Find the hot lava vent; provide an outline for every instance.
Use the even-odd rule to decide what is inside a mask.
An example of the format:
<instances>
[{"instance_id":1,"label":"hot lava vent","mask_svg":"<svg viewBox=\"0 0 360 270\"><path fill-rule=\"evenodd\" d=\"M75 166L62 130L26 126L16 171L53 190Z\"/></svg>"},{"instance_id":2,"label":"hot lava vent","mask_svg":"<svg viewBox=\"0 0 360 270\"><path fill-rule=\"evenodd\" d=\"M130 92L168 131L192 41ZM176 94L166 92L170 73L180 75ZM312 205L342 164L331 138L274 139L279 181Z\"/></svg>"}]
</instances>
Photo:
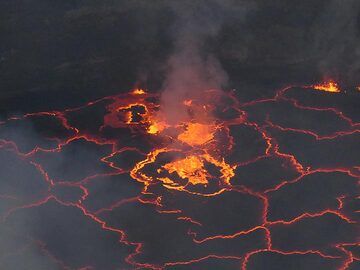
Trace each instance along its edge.
<instances>
[{"instance_id":1,"label":"hot lava vent","mask_svg":"<svg viewBox=\"0 0 360 270\"><path fill-rule=\"evenodd\" d=\"M174 123L170 123L162 112L160 107L157 103L158 97L147 93L143 90L135 89L127 99L120 100L109 107L110 113L105 117L106 125L117 127L129 125L137 132L142 134L153 141L154 147L147 155L146 159L137 163L130 173L133 178L147 186L159 182L166 188L207 196L217 194L231 187L230 180L234 175L235 165L230 165L226 159L232 148L232 139L229 133L229 124L241 121L241 117L238 119L231 116L226 118L225 113L231 109L237 112L236 117L241 113L232 107L236 102L231 95L227 96L219 90L211 90L205 91L206 97L201 100L188 99L179 101L179 105L186 112L186 116Z\"/></svg>"}]
</instances>

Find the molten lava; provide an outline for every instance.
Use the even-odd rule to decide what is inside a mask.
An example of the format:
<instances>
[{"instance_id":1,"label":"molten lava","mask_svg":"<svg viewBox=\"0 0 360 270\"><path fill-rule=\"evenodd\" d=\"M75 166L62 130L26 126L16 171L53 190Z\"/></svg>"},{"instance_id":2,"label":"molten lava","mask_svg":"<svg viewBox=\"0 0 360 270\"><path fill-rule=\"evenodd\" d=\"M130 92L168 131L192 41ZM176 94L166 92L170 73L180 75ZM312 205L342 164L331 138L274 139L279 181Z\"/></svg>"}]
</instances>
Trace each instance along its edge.
<instances>
[{"instance_id":1,"label":"molten lava","mask_svg":"<svg viewBox=\"0 0 360 270\"><path fill-rule=\"evenodd\" d=\"M192 185L201 184L207 184L208 182L207 177L208 179L208 174L204 167L204 163L202 159L197 156L188 156L183 159L168 163L163 166L163 168L167 170L170 174L175 172L183 179L188 179L189 183L194 184Z\"/></svg>"},{"instance_id":2,"label":"molten lava","mask_svg":"<svg viewBox=\"0 0 360 270\"><path fill-rule=\"evenodd\" d=\"M143 89L137 88L133 90L132 93L132 94L137 95L142 95L146 93L147 92Z\"/></svg>"},{"instance_id":3,"label":"molten lava","mask_svg":"<svg viewBox=\"0 0 360 270\"><path fill-rule=\"evenodd\" d=\"M178 139L179 140L191 146L202 145L211 141L214 137L214 133L216 130L216 126L213 124L187 123L189 124L186 125L186 129L183 133L179 134Z\"/></svg>"},{"instance_id":4,"label":"molten lava","mask_svg":"<svg viewBox=\"0 0 360 270\"><path fill-rule=\"evenodd\" d=\"M323 95L316 95L311 106L299 97L294 99L292 91L298 91L297 87L287 87L276 92L273 97L241 103L230 93L212 90L206 91L206 96L179 101L189 117L171 125L160 112L159 95L138 89L122 94L106 97L77 108L27 114L0 122L0 153L2 161L12 157L2 168L3 174L0 198L1 227L9 221L12 226L22 212L35 225L51 226L49 232L61 226L64 239L73 245L68 245L71 258L58 251L52 237L45 237L40 226L27 231L30 238L43 243L43 256L59 263L61 269L178 269L267 269L266 263L275 258L279 263L279 269L287 269L289 265L304 265L303 269L354 269L359 261L355 202L359 172L359 162L351 148L360 136L359 123L339 107L324 105ZM17 136L5 132L12 124L43 119L55 122L60 133L45 135L38 141L29 141L31 148L27 150ZM311 88L336 93L341 91L335 82L331 81ZM100 260L91 260L80 252L89 246L99 251ZM19 166L24 166L35 177L23 178L17 171ZM11 252L10 256L26 256L27 239L23 247ZM319 125L319 120L330 119L334 125ZM34 187L28 195L30 181L40 181ZM92 119L97 112L99 121L82 121L86 117ZM105 248L118 249L111 258ZM93 245L89 233L98 237ZM319 187L323 188L325 196L319 196ZM336 228L334 233L322 229ZM28 213L36 213L34 221ZM342 155L330 155L337 150ZM302 121L308 113L312 116ZM20 232L24 236L25 225ZM170 249L175 243L177 250ZM63 189L72 195L63 194ZM50 219L57 220L54 226ZM125 254L122 260L119 255Z\"/></svg>"},{"instance_id":5,"label":"molten lava","mask_svg":"<svg viewBox=\"0 0 360 270\"><path fill-rule=\"evenodd\" d=\"M159 182L162 183L164 187L171 189L175 189L179 191L183 191L191 193L195 195L206 196L218 194L231 186L230 179L235 175L234 171L236 167L235 165L232 166L228 164L223 160L219 160L206 153L185 153L180 149L161 148L149 153L146 159L137 163L131 172L131 176L140 182L144 182L146 186ZM172 157L175 157L179 154L183 155L169 162L161 161L167 153ZM196 191L192 190L192 187L197 185L206 188L200 191ZM206 190L207 184L212 184L214 190L207 192ZM207 169L212 166L213 168L211 172Z\"/></svg>"},{"instance_id":6,"label":"molten lava","mask_svg":"<svg viewBox=\"0 0 360 270\"><path fill-rule=\"evenodd\" d=\"M147 133L152 134L158 134L160 133L168 127L170 126L164 121L156 121L150 120L149 123L149 125L147 129Z\"/></svg>"},{"instance_id":7,"label":"molten lava","mask_svg":"<svg viewBox=\"0 0 360 270\"><path fill-rule=\"evenodd\" d=\"M314 89L322 91L330 92L334 93L338 93L341 92L341 91L337 83L333 81L330 80L330 81L320 84L314 85Z\"/></svg>"},{"instance_id":8,"label":"molten lava","mask_svg":"<svg viewBox=\"0 0 360 270\"><path fill-rule=\"evenodd\" d=\"M147 186L153 183L161 183L166 188L189 192L193 194L207 196L211 194L217 194L230 186L230 180L234 175L235 165L230 165L224 161L224 152L219 150L223 148L229 150L231 142L230 138L223 135L220 139L215 137L217 132L224 132L221 121L214 119L212 109L216 108L215 104L208 104L204 105L203 101L191 100L185 100L179 103L186 106L189 113L189 118L180 122L171 124L166 121L166 117L158 111L158 107L150 102L146 99L147 93L143 93L129 106L122 105L116 109L119 111L130 109L130 115L132 120L126 122L141 127L145 126L145 133L156 136L159 140L164 142L160 148L155 149L148 154L146 159L137 163L130 173L132 177ZM141 114L141 119L137 122L133 120L135 114L132 109L134 103L137 107L141 105L144 109ZM192 186L202 186L202 190L192 190ZM208 95L220 95L215 91L208 91ZM206 189L210 184L212 189L208 191ZM212 99L207 96L207 100Z\"/></svg>"}]
</instances>

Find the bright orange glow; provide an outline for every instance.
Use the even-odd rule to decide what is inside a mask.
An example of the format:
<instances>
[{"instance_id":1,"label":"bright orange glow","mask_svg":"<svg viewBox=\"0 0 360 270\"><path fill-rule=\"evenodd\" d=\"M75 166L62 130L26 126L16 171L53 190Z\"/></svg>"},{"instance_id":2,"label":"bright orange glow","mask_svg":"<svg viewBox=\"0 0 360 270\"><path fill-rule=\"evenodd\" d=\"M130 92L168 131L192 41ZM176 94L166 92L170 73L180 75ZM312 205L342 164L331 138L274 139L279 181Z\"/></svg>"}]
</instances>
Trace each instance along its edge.
<instances>
[{"instance_id":1,"label":"bright orange glow","mask_svg":"<svg viewBox=\"0 0 360 270\"><path fill-rule=\"evenodd\" d=\"M132 94L137 95L142 95L146 93L146 91L142 89L138 88L136 90L135 88L132 92Z\"/></svg>"},{"instance_id":2,"label":"bright orange glow","mask_svg":"<svg viewBox=\"0 0 360 270\"><path fill-rule=\"evenodd\" d=\"M312 86L317 90L329 92L336 93L342 92L341 91L337 83L333 81L329 81L321 84L319 84Z\"/></svg>"},{"instance_id":3,"label":"bright orange glow","mask_svg":"<svg viewBox=\"0 0 360 270\"><path fill-rule=\"evenodd\" d=\"M176 268L197 269L203 265L211 265L205 269L223 269L213 266L229 262L242 270L249 270L269 256L278 257L280 263L302 264L308 270L313 261L321 268L343 270L354 268L359 259L357 249L357 221L352 207L360 171L358 160L349 150L360 134L360 125L348 110L332 101L343 96L324 92L342 92L334 81L317 85L287 86L266 97L242 101L234 91L221 93L216 90L209 90L185 100L177 100L173 111L160 107L165 104L158 93L151 93L138 89L89 102L81 106L60 111L47 111L11 116L7 119L1 119L0 157L10 156L5 161L10 169L5 168L5 191L1 190L0 199L6 206L0 210L2 222L11 224L21 211L41 211L48 209L59 209L64 213L77 211L77 224L108 236L128 251L110 264L115 266L124 264L133 269L172 269ZM47 127L39 140L32 141L24 148L17 134L7 134L15 126L39 121ZM306 242L298 241L302 235L321 232L322 227L333 224L337 226L341 235L333 238L329 232L320 243L312 239ZM36 190L29 196L22 192L28 186L28 181L17 181L18 175L16 168L31 172L42 184L35 183ZM58 265L65 269L70 262L60 256L55 258L40 239L35 244ZM79 159L66 160L64 168L70 173L60 174L55 162L64 160L69 152L80 151ZM294 89L317 95L316 99L309 103L293 94ZM113 224L112 218L130 211L135 215L130 221ZM340 159L324 155L323 151L334 146L342 152ZM182 246L178 255L173 257L172 250L162 251L179 240ZM316 188L321 185L330 192L328 198L318 198ZM98 266L96 262L79 261L84 270ZM26 241L10 254L23 254ZM138 233L146 225L154 237ZM55 220L67 224L72 214ZM299 117L309 114L312 121L299 121ZM360 91L360 85L353 85L351 91ZM119 194L120 187L129 187L128 191ZM160 260L152 258L158 249ZM332 128L322 129L319 121ZM80 125L79 120L90 120L90 127L85 121ZM235 245L240 246L239 250L227 248ZM106 192L110 188L115 188L113 194ZM100 204L93 202L94 198L98 201L104 197ZM299 202L299 195L307 199ZM304 150L312 148L310 155ZM79 240L88 241L80 235ZM67 235L76 235L76 230ZM89 165L78 167L84 162ZM95 115L97 121L91 123ZM301 147L291 147L295 143ZM86 156L88 149L92 155ZM108 267L99 265L102 270Z\"/></svg>"},{"instance_id":4,"label":"bright orange glow","mask_svg":"<svg viewBox=\"0 0 360 270\"><path fill-rule=\"evenodd\" d=\"M147 133L152 134L157 134L161 132L169 126L163 121L158 121L160 122L153 121L155 122L151 122L151 124L147 129Z\"/></svg>"},{"instance_id":5,"label":"bright orange glow","mask_svg":"<svg viewBox=\"0 0 360 270\"><path fill-rule=\"evenodd\" d=\"M132 110L137 107L140 107L144 108L145 112L143 115L146 115L147 113L147 109L145 105L140 103L134 103L126 106L122 106L117 108L117 111L121 113L124 113L125 121L126 124L131 124L133 123L135 114L134 114Z\"/></svg>"},{"instance_id":6,"label":"bright orange glow","mask_svg":"<svg viewBox=\"0 0 360 270\"><path fill-rule=\"evenodd\" d=\"M216 129L216 126L212 124L209 125L197 123L189 123L186 127L186 131L185 131L178 136L178 140L179 140L192 146L205 144L206 143L210 141L214 138L214 133Z\"/></svg>"},{"instance_id":7,"label":"bright orange glow","mask_svg":"<svg viewBox=\"0 0 360 270\"><path fill-rule=\"evenodd\" d=\"M130 173L133 178L148 185L159 180L166 188L173 189L180 191L185 191L193 194L205 196L214 196L222 192L225 187L231 186L230 179L235 175L234 171L236 167L228 164L223 160L219 160L208 154L199 154L195 153L187 155L183 158L167 163L161 166L154 172L149 174L144 172L144 168L151 164L155 164L159 162L158 158L160 154L174 152L179 152L179 150L165 148L161 148L149 153L146 159L137 163ZM208 194L204 193L193 192L189 190L189 186L201 185L207 187L212 176L207 170L205 166L207 164L211 164L217 168L221 176L216 179L220 178L222 188L214 192ZM182 179L187 180L187 183L179 183L177 179L168 175L173 173L175 173Z\"/></svg>"},{"instance_id":8,"label":"bright orange glow","mask_svg":"<svg viewBox=\"0 0 360 270\"><path fill-rule=\"evenodd\" d=\"M216 124L211 112L217 107L210 102L208 106L191 99L181 102L191 110L188 120L173 124L168 123L166 118L159 110L159 105L148 97L158 97L139 89L135 89L123 98L118 99L108 107L109 114L105 116L105 121L109 126L116 127L131 125L134 131L142 130L142 132L164 139L162 148L154 149L149 153L146 159L138 162L131 171L131 176L138 181L148 185L155 182L161 182L164 187L203 196L214 196L222 192L231 185L230 180L234 175L234 167L226 163L223 159L223 145L217 140L227 134L222 128L222 124ZM215 133L220 135L215 138Z\"/></svg>"},{"instance_id":9,"label":"bright orange glow","mask_svg":"<svg viewBox=\"0 0 360 270\"><path fill-rule=\"evenodd\" d=\"M165 129L169 127L169 126L164 119L163 120L160 116L153 112L152 114L150 113L148 114L146 120L143 122L148 125L146 132L149 134L158 134L165 130Z\"/></svg>"},{"instance_id":10,"label":"bright orange glow","mask_svg":"<svg viewBox=\"0 0 360 270\"><path fill-rule=\"evenodd\" d=\"M207 172L204 167L204 163L202 159L201 159L197 156L188 156L186 158L169 163L163 166L163 168L167 170L170 173L176 172L182 179L188 179L189 183L194 184L192 185L201 184L207 184L208 182L207 178L208 176Z\"/></svg>"},{"instance_id":11,"label":"bright orange glow","mask_svg":"<svg viewBox=\"0 0 360 270\"><path fill-rule=\"evenodd\" d=\"M133 120L132 112L130 111L126 111L125 113L125 117L126 121L125 119L126 124L131 124Z\"/></svg>"},{"instance_id":12,"label":"bright orange glow","mask_svg":"<svg viewBox=\"0 0 360 270\"><path fill-rule=\"evenodd\" d=\"M149 126L147 130L148 133L151 134L155 134L159 132L159 130L156 124L153 124Z\"/></svg>"}]
</instances>

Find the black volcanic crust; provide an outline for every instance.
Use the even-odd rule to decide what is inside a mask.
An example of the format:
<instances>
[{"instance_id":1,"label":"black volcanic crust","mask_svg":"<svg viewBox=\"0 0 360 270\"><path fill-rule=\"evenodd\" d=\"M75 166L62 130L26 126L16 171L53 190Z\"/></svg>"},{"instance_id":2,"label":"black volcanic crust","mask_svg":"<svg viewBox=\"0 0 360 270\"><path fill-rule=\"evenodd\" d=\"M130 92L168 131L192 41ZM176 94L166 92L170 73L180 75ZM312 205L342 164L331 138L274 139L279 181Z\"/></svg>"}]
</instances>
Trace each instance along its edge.
<instances>
[{"instance_id":1,"label":"black volcanic crust","mask_svg":"<svg viewBox=\"0 0 360 270\"><path fill-rule=\"evenodd\" d=\"M217 267L225 269L276 269L280 266L296 269L337 269L346 262L353 266L346 254L356 255L357 209L358 153L351 150L358 145L360 131L357 124L333 106L323 110L328 93L316 96L320 107L303 107L303 100L288 97L296 91L316 91L309 88L290 88L273 98L238 104L241 114L223 123L225 135L215 139L227 146L223 139L231 142L231 150L218 151L226 156L224 161L234 166L234 174L226 186L220 168L210 162L205 167L210 176L207 185L186 185L189 179L183 179L174 173L166 174L162 173L164 164L185 158L191 153L204 153L205 146L193 152L191 146L159 153L154 161L137 170L141 177L134 176L133 169L151 156L151 151L164 147L172 141L171 147L176 149L175 139L162 141L161 136L145 134L143 124L132 122L120 127L108 127L104 116L119 97L108 97L106 102L100 101L62 112L42 112L6 120L0 124L0 158L2 166L0 173L0 215L3 219L0 229L6 244L0 246L0 264L10 270L29 265L48 269L79 268L90 265L93 269L157 269L207 269ZM158 179L166 175L177 183L172 186ZM318 126L319 121L331 122L335 125ZM21 258L21 264L14 260L15 254ZM153 179L147 183L145 176ZM216 141L209 144L216 147ZM124 94L120 100L126 101ZM97 256L92 256L95 249Z\"/></svg>"},{"instance_id":2,"label":"black volcanic crust","mask_svg":"<svg viewBox=\"0 0 360 270\"><path fill-rule=\"evenodd\" d=\"M146 0L130 1L93 0L84 2L80 0L66 1L13 0L0 2L1 30L0 65L1 69L0 82L2 90L0 94L1 113L58 109L74 106L101 96L126 91L136 83L141 83L151 90L155 91L160 88L165 75L164 62L173 50L173 33L174 11L165 0L150 4ZM358 4L353 0L337 8L336 1L331 2L324 0L304 1L295 5L285 0L273 2L258 0L233 2L233 10L242 9L248 10L246 16L239 13L226 16L219 34L207 42L204 50L208 50L219 58L230 78L230 88L247 89L242 91L245 97L257 97L270 94L281 85L296 82L307 83L322 79L324 75L336 78L348 91L352 91L359 83L357 74L358 68L356 51L359 35ZM355 22L350 21L350 16L355 17Z\"/></svg>"},{"instance_id":3,"label":"black volcanic crust","mask_svg":"<svg viewBox=\"0 0 360 270\"><path fill-rule=\"evenodd\" d=\"M359 217L358 182L360 175L360 93L359 88L360 0L332 1L245 0L241 1L205 0L168 1L164 0L70 0L13 0L0 3L0 269L9 270L231 270L359 270L358 221ZM160 94L171 69L168 59L179 50L175 41L185 33L177 28L180 5L198 11L211 10L199 17L201 25L187 24L201 39L200 57L218 60L228 77L223 103L215 104L214 115L222 128L207 146L194 147L177 141L173 134L180 133L174 126L166 138L145 132L149 123L140 123L146 111L142 105L131 109L137 113L128 125L116 110L116 104L127 101L127 93L136 87L143 87L150 93L145 102L161 104ZM212 149L208 152L232 168L228 183L222 178L221 167L207 161L204 167L210 175L208 185L192 185L175 173L164 173L164 164L186 157L190 153L205 153L208 146ZM330 79L337 81L340 93L316 91L314 85ZM149 159L153 150L170 146L179 149L163 153L154 161L139 169L141 163ZM165 175L171 177L175 184L158 178ZM203 34L206 27L218 34Z\"/></svg>"}]
</instances>

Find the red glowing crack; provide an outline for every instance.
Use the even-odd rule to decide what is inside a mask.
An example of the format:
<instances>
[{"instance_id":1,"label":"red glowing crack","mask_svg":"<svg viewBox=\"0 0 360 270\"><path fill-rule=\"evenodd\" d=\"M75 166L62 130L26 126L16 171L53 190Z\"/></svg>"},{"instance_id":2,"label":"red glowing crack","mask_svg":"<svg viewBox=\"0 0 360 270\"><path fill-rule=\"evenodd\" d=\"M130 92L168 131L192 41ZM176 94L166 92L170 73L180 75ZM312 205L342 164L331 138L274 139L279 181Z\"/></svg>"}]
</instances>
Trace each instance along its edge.
<instances>
[{"instance_id":1,"label":"red glowing crack","mask_svg":"<svg viewBox=\"0 0 360 270\"><path fill-rule=\"evenodd\" d=\"M342 172L355 179L359 178L359 166L340 168L312 168L302 165L295 154L282 152L278 140L269 132L269 128L279 130L283 132L293 132L312 137L317 141L330 140L350 135L360 135L360 123L355 122L338 109L334 107L315 107L303 105L294 98L288 97L287 92L295 87L289 86L276 92L273 98L252 101L242 104L235 99L232 92L228 93L230 99L234 101L231 108L240 113L236 119L224 120L225 129L228 135L230 126L242 125L252 128L258 133L264 143L264 152L250 159L234 163L239 170L247 165L255 163L265 158L277 157L286 160L291 168L298 176L292 179L282 179L275 185L263 191L255 191L240 182L238 186L226 186L223 190L243 193L255 197L262 203L262 209L258 212L261 222L249 229L227 234L217 234L201 238L193 231L189 229L187 236L191 237L193 244L200 247L218 240L225 241L246 236L259 231L263 232L265 248L255 249L240 256L217 254L209 254L188 260L168 261L158 265L138 261L138 256L143 253L147 246L147 242L133 242L128 236L124 229L111 226L100 216L104 213L111 214L115 209L123 207L134 202L153 206L159 214L186 224L201 230L209 225L190 216L181 207L169 208L162 201L162 194L153 193L149 187L152 183L144 181L142 190L136 196L119 200L105 207L92 211L86 208L84 203L92 194L87 185L100 176L121 175L131 172L117 164L113 158L128 150L137 152L143 155L148 153L134 146L123 145L117 138L104 138L104 129L129 128L135 133L148 128L145 121L137 125L131 114L135 104L142 106L146 104L150 107L139 115L149 122L149 110L157 109L158 105L145 99L150 98L157 98L157 94L149 94L143 91L137 91L122 95L106 97L86 104L80 107L67 109L63 111L56 111L29 113L19 117L12 117L0 123L0 128L7 125L7 121L23 121L30 118L45 117L57 119L64 129L68 131L70 135L66 138L47 138L56 141L57 147L46 149L35 145L30 152L21 152L15 140L0 138L0 151L12 151L20 159L35 167L48 187L47 192L44 196L32 202L18 205L5 211L1 217L2 223L18 211L45 205L51 200L63 206L76 208L91 222L97 224L104 230L116 233L119 237L120 243L133 247L133 252L128 255L125 260L131 269L165 269L176 265L188 266L211 259L223 260L232 259L239 260L242 270L248 269L249 262L260 254L271 253L286 256L294 255L299 256L313 255L329 260L334 260L338 266L336 270L345 270L355 261L360 259L347 247L357 245L355 238L353 242L342 242L330 247L339 251L338 255L329 254L325 251L316 248L312 249L281 250L273 247L273 242L272 228L278 226L291 226L308 219L322 218L328 215L333 215L348 224L356 224L355 220L346 214L344 208L346 194L333 198L339 203L336 208L329 208L314 212L304 212L293 218L269 221L269 212L270 194L280 190L286 186L293 185L303 180L306 176L321 172ZM113 172L99 172L85 177L81 179L61 181L52 179L51 173L46 170L42 164L41 159L35 161L34 157L39 154L44 155L62 153L64 148L80 140L84 140L99 146L111 146L111 153L99 158L99 162L110 168ZM327 135L321 135L312 130L283 126L266 115L264 122L253 120L248 109L261 104L268 104L284 102L300 110L332 113L347 125L350 129L337 131ZM82 110L100 104L105 100L107 104L108 114L104 116L104 125L98 126L98 134L91 134L72 124L69 118ZM64 201L56 191L59 186L79 189L78 197L70 201ZM37 242L45 253L65 269L69 269L66 262L59 258L55 258L46 248L46 243ZM12 194L0 194L0 200L20 200ZM118 118L119 108L126 113L130 120L123 122ZM230 136L227 150L231 151L235 145L234 138ZM325 87L304 87L305 91L311 91L315 88L323 91L327 91ZM95 269L89 265L80 269ZM206 196L218 196L218 192ZM148 144L154 148L155 144ZM19 253L24 251L20 248Z\"/></svg>"}]
</instances>

